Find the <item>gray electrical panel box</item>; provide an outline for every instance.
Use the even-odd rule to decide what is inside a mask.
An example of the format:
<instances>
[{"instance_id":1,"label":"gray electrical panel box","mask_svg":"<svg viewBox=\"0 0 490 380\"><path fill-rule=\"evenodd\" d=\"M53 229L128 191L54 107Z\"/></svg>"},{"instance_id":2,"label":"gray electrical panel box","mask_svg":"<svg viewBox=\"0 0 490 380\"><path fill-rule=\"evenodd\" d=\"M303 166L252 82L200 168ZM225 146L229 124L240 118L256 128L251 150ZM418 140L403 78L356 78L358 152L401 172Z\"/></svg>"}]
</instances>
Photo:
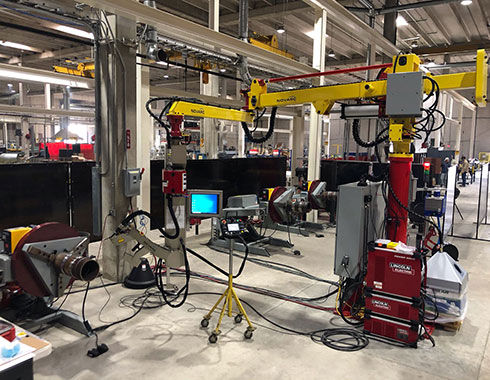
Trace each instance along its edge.
<instances>
[{"instance_id":1,"label":"gray electrical panel box","mask_svg":"<svg viewBox=\"0 0 490 380\"><path fill-rule=\"evenodd\" d=\"M140 188L141 180L140 169L137 168L133 169L128 169L124 170L123 174L124 178L124 196L129 197L140 195Z\"/></svg>"},{"instance_id":2,"label":"gray electrical panel box","mask_svg":"<svg viewBox=\"0 0 490 380\"><path fill-rule=\"evenodd\" d=\"M370 183L366 186L358 186L356 182L339 186L339 191L337 201L337 219L334 273L342 277L355 278L360 271L363 263L363 258L367 252L367 248L366 243L370 242L382 237L381 234L383 229L385 206L380 183Z\"/></svg>"},{"instance_id":3,"label":"gray electrical panel box","mask_svg":"<svg viewBox=\"0 0 490 380\"><path fill-rule=\"evenodd\" d=\"M423 72L407 72L405 73L400 73L388 74L387 81L386 114L391 117L418 117L422 116L423 95Z\"/></svg>"}]
</instances>

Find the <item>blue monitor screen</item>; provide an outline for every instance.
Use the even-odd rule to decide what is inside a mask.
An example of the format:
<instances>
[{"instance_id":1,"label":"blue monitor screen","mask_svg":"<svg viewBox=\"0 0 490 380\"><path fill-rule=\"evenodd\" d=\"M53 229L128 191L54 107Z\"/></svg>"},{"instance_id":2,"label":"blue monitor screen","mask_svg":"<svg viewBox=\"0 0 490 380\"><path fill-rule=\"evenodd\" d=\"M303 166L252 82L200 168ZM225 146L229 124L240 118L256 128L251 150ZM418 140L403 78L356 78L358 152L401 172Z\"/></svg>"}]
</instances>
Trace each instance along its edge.
<instances>
[{"instance_id":1,"label":"blue monitor screen","mask_svg":"<svg viewBox=\"0 0 490 380\"><path fill-rule=\"evenodd\" d=\"M219 194L191 194L191 214L219 214Z\"/></svg>"}]
</instances>

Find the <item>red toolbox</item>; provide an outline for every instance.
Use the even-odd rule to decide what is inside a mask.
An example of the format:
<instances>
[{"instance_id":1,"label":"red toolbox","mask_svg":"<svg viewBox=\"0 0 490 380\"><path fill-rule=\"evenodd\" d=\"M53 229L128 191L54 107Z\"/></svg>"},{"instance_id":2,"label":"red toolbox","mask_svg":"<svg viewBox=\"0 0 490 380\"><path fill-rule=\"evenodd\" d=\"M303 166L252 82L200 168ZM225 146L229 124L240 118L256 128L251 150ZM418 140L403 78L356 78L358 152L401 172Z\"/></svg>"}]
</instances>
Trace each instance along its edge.
<instances>
[{"instance_id":1,"label":"red toolbox","mask_svg":"<svg viewBox=\"0 0 490 380\"><path fill-rule=\"evenodd\" d=\"M416 252L401 252L393 249L378 247L376 246L369 250L368 255L368 259L367 274L365 278L367 291L371 290L409 298L416 297L420 297L420 292L422 277L422 261L420 255Z\"/></svg>"},{"instance_id":2,"label":"red toolbox","mask_svg":"<svg viewBox=\"0 0 490 380\"><path fill-rule=\"evenodd\" d=\"M408 321L418 321L419 319L420 304L421 304L420 298L414 297L411 299L405 299L398 297L373 291L365 291L365 305L366 309L372 312L401 319Z\"/></svg>"},{"instance_id":3,"label":"red toolbox","mask_svg":"<svg viewBox=\"0 0 490 380\"><path fill-rule=\"evenodd\" d=\"M419 334L419 322L406 322L398 321L373 313L366 313L364 317L364 333L382 337L382 338L400 342L416 348Z\"/></svg>"}]
</instances>

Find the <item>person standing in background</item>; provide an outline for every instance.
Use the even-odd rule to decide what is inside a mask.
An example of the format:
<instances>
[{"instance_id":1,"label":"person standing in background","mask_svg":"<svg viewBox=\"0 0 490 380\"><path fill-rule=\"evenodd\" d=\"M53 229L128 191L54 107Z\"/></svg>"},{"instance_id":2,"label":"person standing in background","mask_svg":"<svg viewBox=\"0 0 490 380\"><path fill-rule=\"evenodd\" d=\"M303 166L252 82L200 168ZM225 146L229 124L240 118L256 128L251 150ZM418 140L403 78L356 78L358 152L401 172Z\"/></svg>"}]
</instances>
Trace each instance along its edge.
<instances>
[{"instance_id":1,"label":"person standing in background","mask_svg":"<svg viewBox=\"0 0 490 380\"><path fill-rule=\"evenodd\" d=\"M445 187L447 187L448 171L450 165L449 158L447 157L442 161L441 168L441 185Z\"/></svg>"},{"instance_id":2,"label":"person standing in background","mask_svg":"<svg viewBox=\"0 0 490 380\"><path fill-rule=\"evenodd\" d=\"M469 171L469 163L465 156L462 157L461 167L462 181L463 181L462 186L465 187L466 185L466 178Z\"/></svg>"}]
</instances>

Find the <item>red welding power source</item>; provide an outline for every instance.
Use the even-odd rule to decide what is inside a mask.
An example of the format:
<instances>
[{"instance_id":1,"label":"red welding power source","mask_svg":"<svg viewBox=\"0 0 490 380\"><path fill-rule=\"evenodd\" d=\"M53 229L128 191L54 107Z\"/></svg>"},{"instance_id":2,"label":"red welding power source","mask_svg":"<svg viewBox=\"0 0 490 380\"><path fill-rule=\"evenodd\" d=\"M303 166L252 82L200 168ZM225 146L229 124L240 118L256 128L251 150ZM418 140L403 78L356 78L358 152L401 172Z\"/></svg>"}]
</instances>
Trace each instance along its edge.
<instances>
[{"instance_id":1,"label":"red welding power source","mask_svg":"<svg viewBox=\"0 0 490 380\"><path fill-rule=\"evenodd\" d=\"M186 170L163 170L163 193L168 194L175 194L182 195L186 194L187 187L186 174Z\"/></svg>"},{"instance_id":2,"label":"red welding power source","mask_svg":"<svg viewBox=\"0 0 490 380\"><path fill-rule=\"evenodd\" d=\"M376 291L404 297L420 297L420 290L422 278L422 263L420 256L417 252L402 252L391 249L377 247L368 252L368 265L367 274L365 279L367 289L377 290Z\"/></svg>"},{"instance_id":3,"label":"red welding power source","mask_svg":"<svg viewBox=\"0 0 490 380\"><path fill-rule=\"evenodd\" d=\"M419 334L419 324L389 319L383 316L372 313L370 314L366 314L364 318L364 333L371 334L378 336L401 342L410 346L416 347Z\"/></svg>"},{"instance_id":4,"label":"red welding power source","mask_svg":"<svg viewBox=\"0 0 490 380\"><path fill-rule=\"evenodd\" d=\"M365 291L365 307L373 312L396 318L399 318L408 321L419 321L420 302L420 298L406 299L373 291Z\"/></svg>"}]
</instances>

